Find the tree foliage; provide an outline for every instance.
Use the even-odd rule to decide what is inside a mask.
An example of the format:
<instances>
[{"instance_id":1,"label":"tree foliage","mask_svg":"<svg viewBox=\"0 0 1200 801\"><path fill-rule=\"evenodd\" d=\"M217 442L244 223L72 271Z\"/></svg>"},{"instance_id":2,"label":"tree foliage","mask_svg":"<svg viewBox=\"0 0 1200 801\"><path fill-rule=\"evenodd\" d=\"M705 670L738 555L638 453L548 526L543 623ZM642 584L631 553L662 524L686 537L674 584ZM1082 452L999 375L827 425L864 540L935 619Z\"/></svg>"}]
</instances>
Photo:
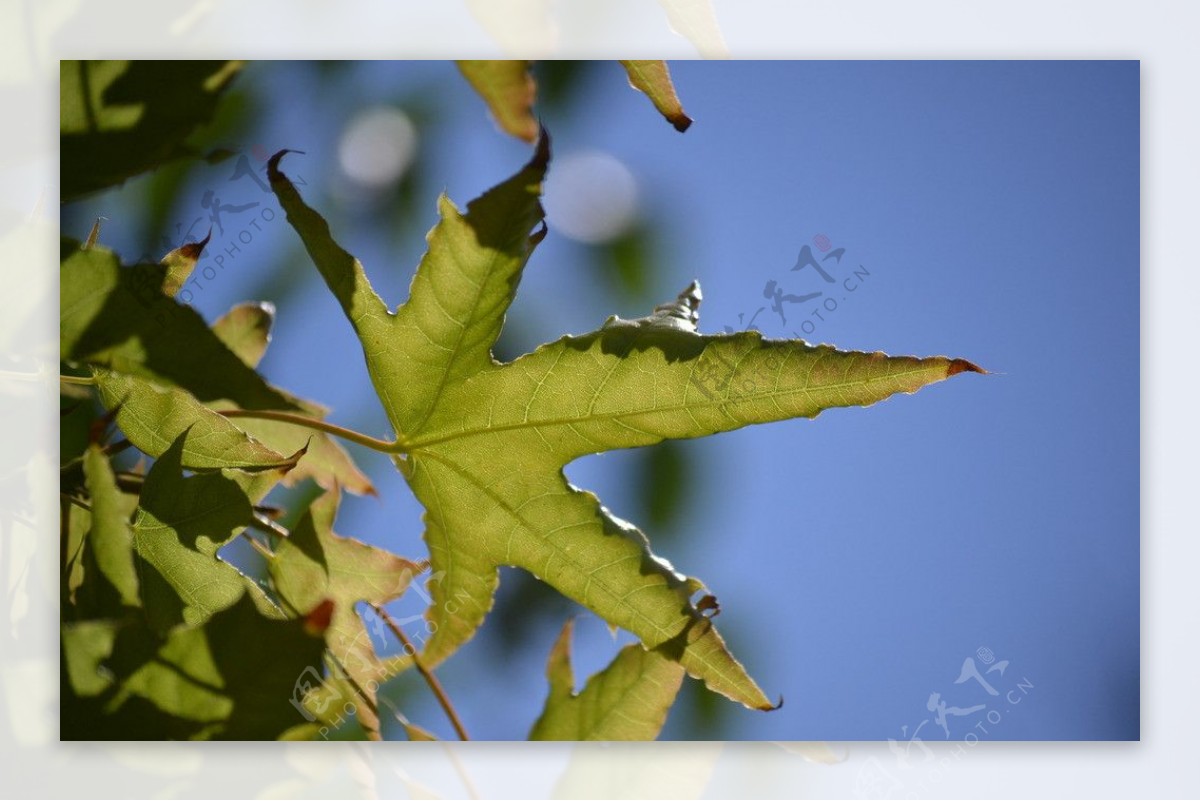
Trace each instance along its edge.
<instances>
[{"instance_id":1,"label":"tree foliage","mask_svg":"<svg viewBox=\"0 0 1200 801\"><path fill-rule=\"evenodd\" d=\"M256 302L237 306L211 324L177 298L205 243L172 250L161 262L128 265L95 241L63 241L60 298L64 404L86 404L95 411L87 448L63 464L63 737L277 738L319 736L352 705L360 736L382 737L380 687L407 670L418 670L465 734L433 670L470 641L491 610L502 566L519 567L637 640L575 694L568 623L550 657L548 701L530 736L536 739L651 739L658 735L685 674L750 709L775 708L713 626L719 605L707 585L653 552L646 534L567 481L562 468L579 457L873 403L978 368L963 359L896 357L765 338L756 332L706 336L697 331L702 294L698 282L637 320L612 317L591 333L561 338L505 363L492 353L528 262L546 231L540 196L552 160L550 138L533 116L536 88L527 62L464 62L459 66L505 131L535 143L529 163L461 209L443 195L406 303L394 308L373 290L365 270L282 170L283 150L266 164L270 187L358 338L373 386L395 436L383 441L329 424L325 407L269 384L255 369L268 344L274 308ZM206 117L238 65L207 65L168 74L167 83L191 101L161 100L162 87L140 79L144 66L63 62L63 147L73 161L63 160L65 200L189 152L182 140ZM372 494L374 486L337 441L340 437L389 454L423 507L427 554L408 559L333 531L341 491ZM681 132L689 125L663 62L623 62L631 80ZM416 582L428 588L427 639L418 652L384 609ZM324 489L287 532L263 501L276 485L309 481ZM265 581L244 575L221 555L234 538L248 539L266 562ZM397 656L376 653L369 629L392 630L405 647ZM152 461L148 469L119 467L114 456L130 446ZM111 107L136 100L145 92L143 124ZM430 736L393 710L410 739ZM150 110L195 106L191 116Z\"/></svg>"}]
</instances>

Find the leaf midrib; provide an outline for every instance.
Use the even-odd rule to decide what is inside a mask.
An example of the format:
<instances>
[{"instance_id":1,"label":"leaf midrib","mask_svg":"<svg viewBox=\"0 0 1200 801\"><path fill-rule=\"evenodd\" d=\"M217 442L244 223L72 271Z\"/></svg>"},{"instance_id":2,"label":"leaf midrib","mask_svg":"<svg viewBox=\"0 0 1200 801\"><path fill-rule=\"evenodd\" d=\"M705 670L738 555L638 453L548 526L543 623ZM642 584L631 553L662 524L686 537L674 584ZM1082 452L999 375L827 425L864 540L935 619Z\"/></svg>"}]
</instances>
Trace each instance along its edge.
<instances>
[{"instance_id":1,"label":"leaf midrib","mask_svg":"<svg viewBox=\"0 0 1200 801\"><path fill-rule=\"evenodd\" d=\"M785 397L797 394L840 390L853 387L860 387L906 377L927 371L928 367L890 374L883 377L873 377L858 381L823 385L818 388L807 387L773 391L731 400L708 400L695 403L690 402L634 411L623 411L607 413L591 413L586 415L533 421L528 420L447 433L410 441L407 449L408 453L431 455L430 447L452 441L487 434L515 430L572 425L586 422L615 420L624 417L631 417L696 409L705 409L744 402ZM860 405L869 406L887 399L883 398L872 403ZM819 408L813 417L819 415L826 408ZM745 425L755 422L749 421Z\"/></svg>"}]
</instances>

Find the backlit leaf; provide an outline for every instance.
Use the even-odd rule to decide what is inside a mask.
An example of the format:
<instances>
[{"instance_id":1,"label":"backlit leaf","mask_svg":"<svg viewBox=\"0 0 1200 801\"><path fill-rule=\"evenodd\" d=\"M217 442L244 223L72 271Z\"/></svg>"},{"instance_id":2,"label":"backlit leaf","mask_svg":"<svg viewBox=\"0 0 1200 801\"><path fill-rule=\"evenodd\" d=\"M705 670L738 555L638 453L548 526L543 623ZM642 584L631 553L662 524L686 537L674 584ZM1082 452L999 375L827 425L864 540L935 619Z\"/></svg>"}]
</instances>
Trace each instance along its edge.
<instances>
[{"instance_id":1,"label":"backlit leaf","mask_svg":"<svg viewBox=\"0 0 1200 801\"><path fill-rule=\"evenodd\" d=\"M685 113L676 92L665 61L647 60L625 60L620 62L628 74L630 85L648 96L658 111L680 132L686 131L692 123L692 119Z\"/></svg>"},{"instance_id":2,"label":"backlit leaf","mask_svg":"<svg viewBox=\"0 0 1200 801\"><path fill-rule=\"evenodd\" d=\"M499 364L491 353L527 259L544 234L539 198L550 148L544 135L530 164L468 205L465 215L444 197L406 303L393 313L372 289L361 264L334 241L325 220L307 206L278 167L282 152L268 162L270 181L290 221L358 334L376 391L397 434L397 465L422 503L433 574L424 660L432 666L444 660L472 636L491 607L501 565L519 566L677 662L712 689L753 708L768 709L772 704L729 651L707 615L715 601L698 595L704 586L652 553L645 535L604 508L594 495L568 485L561 468L581 455L727 431L753 423L814 416L825 408L870 404L977 367L962 360L845 352L796 340L767 340L755 331L714 337L694 331L700 288L696 284L646 318L611 321L594 333L561 338L507 364Z\"/></svg>"},{"instance_id":3,"label":"backlit leaf","mask_svg":"<svg viewBox=\"0 0 1200 801\"><path fill-rule=\"evenodd\" d=\"M521 60L477 60L457 62L461 72L472 86L485 100L497 125L505 132L529 142L536 141L539 125L533 114L532 109L536 94L536 85L529 71L530 62Z\"/></svg>"},{"instance_id":4,"label":"backlit leaf","mask_svg":"<svg viewBox=\"0 0 1200 801\"><path fill-rule=\"evenodd\" d=\"M251 437L223 416L209 409L183 390L162 387L142 378L97 368L94 373L98 393L105 407L116 412L116 423L129 440L142 451L153 456L161 455L186 432L191 432L181 456L183 466L192 469L215 469L230 467L246 470L289 470L295 466L304 452L284 456Z\"/></svg>"},{"instance_id":5,"label":"backlit leaf","mask_svg":"<svg viewBox=\"0 0 1200 801\"><path fill-rule=\"evenodd\" d=\"M270 303L252 303L238 304L211 325L213 334L248 367L255 368L261 360L271 339L271 331L275 314L275 306Z\"/></svg>"},{"instance_id":6,"label":"backlit leaf","mask_svg":"<svg viewBox=\"0 0 1200 801\"><path fill-rule=\"evenodd\" d=\"M591 677L582 692L574 694L574 678L570 657L571 624L568 620L551 653L547 667L550 690L543 712L531 731L529 740L653 740L658 736L683 680L684 671L676 661L636 644L625 646L605 669Z\"/></svg>"}]
</instances>

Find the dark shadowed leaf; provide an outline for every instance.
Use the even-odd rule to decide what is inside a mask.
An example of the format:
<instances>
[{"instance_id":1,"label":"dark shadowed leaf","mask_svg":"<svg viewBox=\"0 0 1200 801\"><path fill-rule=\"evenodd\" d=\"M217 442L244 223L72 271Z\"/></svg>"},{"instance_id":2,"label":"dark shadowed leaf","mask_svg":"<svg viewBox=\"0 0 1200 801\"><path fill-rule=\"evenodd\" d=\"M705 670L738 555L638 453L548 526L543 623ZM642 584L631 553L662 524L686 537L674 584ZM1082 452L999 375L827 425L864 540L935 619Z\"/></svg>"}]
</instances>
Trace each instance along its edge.
<instances>
[{"instance_id":1,"label":"dark shadowed leaf","mask_svg":"<svg viewBox=\"0 0 1200 801\"><path fill-rule=\"evenodd\" d=\"M186 142L190 135L213 116L219 96L242 67L241 61L74 61L60 61L60 165L61 197L65 201L124 182L128 178L171 160L198 155Z\"/></svg>"},{"instance_id":2,"label":"dark shadowed leaf","mask_svg":"<svg viewBox=\"0 0 1200 801\"><path fill-rule=\"evenodd\" d=\"M264 618L255 602L243 594L201 626L178 626L160 639L147 629L113 621L89 622L63 626L62 639L64 663L61 737L65 740L138 739L217 739L248 740L273 739L295 730L307 722L299 706L292 703L298 681L320 669L324 641L307 633L302 621Z\"/></svg>"},{"instance_id":3,"label":"dark shadowed leaf","mask_svg":"<svg viewBox=\"0 0 1200 801\"><path fill-rule=\"evenodd\" d=\"M213 472L184 476L182 460L187 440L197 435L186 431L158 458L146 476L133 522L134 545L141 584L142 604L155 629L164 630L181 622L197 626L247 592L268 616L283 616L256 583L219 557L218 550L253 522L253 506L269 489L278 476L253 476L232 471Z\"/></svg>"},{"instance_id":4,"label":"dark shadowed leaf","mask_svg":"<svg viewBox=\"0 0 1200 801\"><path fill-rule=\"evenodd\" d=\"M98 246L82 251L69 240L64 240L60 280L60 341L64 360L107 368L115 374L105 380L144 387L146 380L169 392L173 384L193 397L181 402L195 412L193 423L244 432L276 454L293 454L307 447L305 458L284 479L289 486L310 477L327 489L338 485L356 494L374 492L369 479L359 470L347 452L326 434L266 420L240 418L236 423L213 421L195 401L212 410L284 411L323 420L329 410L269 385L254 369L268 342L272 312L260 303L236 307L211 329L193 308L167 295L172 270L185 268L198 255L200 244L183 246L159 263L122 267L114 253ZM138 447L155 456L183 429L174 429L169 438L150 436L170 409L159 403L160 395L139 390L130 392L121 416L134 426L127 434ZM188 467L222 466L213 461ZM220 453L210 452L209 457L219 461ZM145 400L148 407L134 407Z\"/></svg>"}]
</instances>

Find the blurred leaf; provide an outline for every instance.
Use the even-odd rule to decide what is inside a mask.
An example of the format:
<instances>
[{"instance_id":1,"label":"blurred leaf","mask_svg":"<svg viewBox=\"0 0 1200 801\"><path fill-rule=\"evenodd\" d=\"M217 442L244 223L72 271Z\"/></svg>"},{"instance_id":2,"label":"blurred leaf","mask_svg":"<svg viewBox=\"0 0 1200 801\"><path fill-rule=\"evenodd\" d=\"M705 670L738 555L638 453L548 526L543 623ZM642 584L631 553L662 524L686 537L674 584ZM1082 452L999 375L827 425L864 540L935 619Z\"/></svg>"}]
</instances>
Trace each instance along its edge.
<instances>
[{"instance_id":1,"label":"blurred leaf","mask_svg":"<svg viewBox=\"0 0 1200 801\"><path fill-rule=\"evenodd\" d=\"M573 747L566 769L555 784L552 797L562 799L644 799L648 798L695 799L711 797L706 791L724 746L723 742L697 742L684 747L654 748L615 744L605 747Z\"/></svg>"},{"instance_id":2,"label":"blurred leaf","mask_svg":"<svg viewBox=\"0 0 1200 801\"><path fill-rule=\"evenodd\" d=\"M529 740L653 740L658 736L684 677L683 668L675 661L654 651L648 651L636 643L623 648L607 668L591 677L581 694L574 694L574 678L570 656L572 622L568 621L553 648L547 666L550 692L543 712L531 731Z\"/></svg>"},{"instance_id":3,"label":"blurred leaf","mask_svg":"<svg viewBox=\"0 0 1200 801\"><path fill-rule=\"evenodd\" d=\"M612 318L600 331L562 338L508 364L497 364L491 353L527 258L543 235L540 188L550 156L544 136L533 159L522 171L469 204L464 216L445 198L406 303L393 313L372 289L361 263L335 242L324 219L305 204L278 166L282 151L268 161L270 182L294 227L361 340L371 378L397 435L398 466L423 505L433 573L424 660L433 667L473 636L491 606L501 565L521 566L613 624L634 632L649 649L661 647L710 688L755 709L773 706L733 656L705 613L716 603L710 596L692 602L703 586L652 553L645 535L566 482L561 468L577 457L610 449L647 446L669 438L695 437L781 419L816 416L823 408L870 404L977 367L962 360L845 352L800 341L764 340L758 332L702 337L695 330L700 294L696 284L648 317L630 321Z\"/></svg>"},{"instance_id":4,"label":"blurred leaf","mask_svg":"<svg viewBox=\"0 0 1200 801\"><path fill-rule=\"evenodd\" d=\"M534 62L533 71L537 85L538 101L542 108L565 109L574 101L584 99L583 93L579 91L581 84L596 67L599 62L580 60L569 60L551 59Z\"/></svg>"},{"instance_id":5,"label":"blurred leaf","mask_svg":"<svg viewBox=\"0 0 1200 801\"><path fill-rule=\"evenodd\" d=\"M171 160L199 155L184 142L195 130L212 118L219 96L243 65L235 61L65 61L60 62L60 190L64 202L124 182L127 178Z\"/></svg>"},{"instance_id":6,"label":"blurred leaf","mask_svg":"<svg viewBox=\"0 0 1200 801\"><path fill-rule=\"evenodd\" d=\"M622 234L606 247L598 250L608 256L603 265L602 273L619 289L626 298L644 300L649 287L649 280L651 268L654 263L654 254L651 242L652 237L644 224L638 224Z\"/></svg>"},{"instance_id":7,"label":"blurred leaf","mask_svg":"<svg viewBox=\"0 0 1200 801\"><path fill-rule=\"evenodd\" d=\"M692 123L691 118L686 115L676 93L665 61L643 60L626 60L621 62L628 74L630 85L648 96L658 111L680 132L686 131Z\"/></svg>"},{"instance_id":8,"label":"blurred leaf","mask_svg":"<svg viewBox=\"0 0 1200 801\"><path fill-rule=\"evenodd\" d=\"M268 566L273 585L284 602L299 613L307 612L324 601L333 601L333 614L324 635L330 652L366 697L367 703L359 707L358 721L372 738L378 739L379 723L374 707L376 700L375 686L387 679L367 629L355 606L359 602L383 605L401 596L415 576L426 568L424 564L413 562L356 540L339 536L332 529L339 502L337 492L330 492L314 501L289 537L280 543Z\"/></svg>"},{"instance_id":9,"label":"blurred leaf","mask_svg":"<svg viewBox=\"0 0 1200 801\"><path fill-rule=\"evenodd\" d=\"M711 0L658 0L666 12L672 29L689 40L696 48L703 59L728 59L730 55L719 26Z\"/></svg>"},{"instance_id":10,"label":"blurred leaf","mask_svg":"<svg viewBox=\"0 0 1200 801\"><path fill-rule=\"evenodd\" d=\"M558 621L582 611L579 606L549 585L525 571L508 569L502 572L494 608L495 625L490 631L492 644L507 656L515 658L529 648L546 625L556 625Z\"/></svg>"},{"instance_id":11,"label":"blurred leaf","mask_svg":"<svg viewBox=\"0 0 1200 801\"><path fill-rule=\"evenodd\" d=\"M539 125L532 112L536 94L536 85L530 73L530 62L521 60L478 60L457 62L461 72L486 102L497 125L505 132L531 143L537 139Z\"/></svg>"},{"instance_id":12,"label":"blurred leaf","mask_svg":"<svg viewBox=\"0 0 1200 801\"><path fill-rule=\"evenodd\" d=\"M467 0L466 7L472 16L505 52L524 55L541 55L554 52L558 36L557 27L550 14L553 0L514 0L501 4L488 0Z\"/></svg>"},{"instance_id":13,"label":"blurred leaf","mask_svg":"<svg viewBox=\"0 0 1200 801\"><path fill-rule=\"evenodd\" d=\"M306 721L291 702L297 679L320 663L324 641L307 633L302 620L272 620L263 616L251 599L243 595L199 627L183 626L172 629L162 641L145 630L112 621L65 625L62 632L64 666L61 735L63 740L148 739L213 739L248 740L275 739Z\"/></svg>"},{"instance_id":14,"label":"blurred leaf","mask_svg":"<svg viewBox=\"0 0 1200 801\"><path fill-rule=\"evenodd\" d=\"M836 764L846 760L846 754L835 753L828 742L814 741L775 741L776 745L788 752L799 756L806 761L811 763L826 765Z\"/></svg>"}]
</instances>

